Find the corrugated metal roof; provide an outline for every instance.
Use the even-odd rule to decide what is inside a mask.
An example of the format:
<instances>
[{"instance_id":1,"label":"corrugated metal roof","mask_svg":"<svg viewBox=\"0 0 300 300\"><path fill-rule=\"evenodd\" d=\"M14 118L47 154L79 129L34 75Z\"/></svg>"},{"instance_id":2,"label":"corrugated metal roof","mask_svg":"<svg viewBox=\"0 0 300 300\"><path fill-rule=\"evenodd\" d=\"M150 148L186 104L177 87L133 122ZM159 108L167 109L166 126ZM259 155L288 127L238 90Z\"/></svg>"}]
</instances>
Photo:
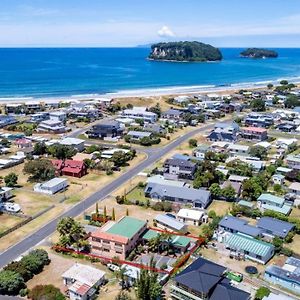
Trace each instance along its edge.
<instances>
[{"instance_id":1,"label":"corrugated metal roof","mask_svg":"<svg viewBox=\"0 0 300 300\"><path fill-rule=\"evenodd\" d=\"M263 257L268 254L268 252L274 248L274 246L268 243L249 237L239 234L231 234L228 238L226 242L226 243L230 248L238 250L247 251L252 254L259 255Z\"/></svg>"}]
</instances>

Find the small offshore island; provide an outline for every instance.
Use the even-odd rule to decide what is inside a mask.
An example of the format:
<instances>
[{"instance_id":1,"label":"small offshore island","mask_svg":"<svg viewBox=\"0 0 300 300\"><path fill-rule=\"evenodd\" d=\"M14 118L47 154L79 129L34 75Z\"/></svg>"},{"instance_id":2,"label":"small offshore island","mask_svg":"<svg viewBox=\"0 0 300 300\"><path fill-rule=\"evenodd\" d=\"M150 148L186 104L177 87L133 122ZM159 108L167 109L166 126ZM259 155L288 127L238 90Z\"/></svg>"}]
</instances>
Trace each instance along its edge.
<instances>
[{"instance_id":1,"label":"small offshore island","mask_svg":"<svg viewBox=\"0 0 300 300\"><path fill-rule=\"evenodd\" d=\"M249 58L254 58L258 59L265 58L276 58L278 57L278 53L275 51L266 49L254 48L248 48L240 53L241 58L242 57Z\"/></svg>"},{"instance_id":2,"label":"small offshore island","mask_svg":"<svg viewBox=\"0 0 300 300\"><path fill-rule=\"evenodd\" d=\"M153 44L151 47L151 52L147 59L154 60L159 60L176 62L197 62L218 61L222 60L222 54L219 49L214 47L210 45L195 41L192 42L186 41L182 42L169 42Z\"/></svg>"}]
</instances>

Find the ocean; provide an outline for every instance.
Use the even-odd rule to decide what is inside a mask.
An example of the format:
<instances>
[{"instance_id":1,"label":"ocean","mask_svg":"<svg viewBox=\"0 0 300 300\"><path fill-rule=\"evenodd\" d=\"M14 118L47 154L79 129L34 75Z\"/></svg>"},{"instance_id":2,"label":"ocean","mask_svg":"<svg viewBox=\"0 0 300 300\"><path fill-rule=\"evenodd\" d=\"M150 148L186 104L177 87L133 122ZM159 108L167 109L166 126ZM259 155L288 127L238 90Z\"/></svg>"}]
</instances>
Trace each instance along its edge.
<instances>
[{"instance_id":1,"label":"ocean","mask_svg":"<svg viewBox=\"0 0 300 300\"><path fill-rule=\"evenodd\" d=\"M21 48L13 49L3 47L0 51L0 97L1 101L25 97L31 98L56 97L64 97L84 95L101 95L109 93L120 93L125 92L134 93L139 90L149 91L168 90L173 91L183 89L199 90L206 88L236 86L240 87L255 83L258 85L283 79L288 79L294 82L300 82L300 49L274 49L279 53L279 57L275 59L263 59L259 60L240 58L239 54L242 49L236 48L227 48L221 49L224 58L221 62L191 63L164 62L150 61L146 59L150 49L144 48Z\"/></svg>"}]
</instances>

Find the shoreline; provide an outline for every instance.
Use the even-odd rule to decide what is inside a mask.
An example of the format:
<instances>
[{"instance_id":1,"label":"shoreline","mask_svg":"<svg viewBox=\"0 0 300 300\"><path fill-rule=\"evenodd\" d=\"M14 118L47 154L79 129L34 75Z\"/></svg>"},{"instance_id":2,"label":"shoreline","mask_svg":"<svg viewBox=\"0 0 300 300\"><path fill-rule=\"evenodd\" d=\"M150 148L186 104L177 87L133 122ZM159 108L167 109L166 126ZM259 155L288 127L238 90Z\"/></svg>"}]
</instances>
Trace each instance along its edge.
<instances>
[{"instance_id":1,"label":"shoreline","mask_svg":"<svg viewBox=\"0 0 300 300\"><path fill-rule=\"evenodd\" d=\"M225 85L203 85L181 86L165 87L149 88L145 88L122 90L116 92L98 93L91 93L75 95L49 96L27 96L5 97L0 97L0 105L7 104L7 103L18 104L33 102L56 103L62 102L83 101L102 99L118 99L122 98L153 97L184 95L207 94L211 93L224 94L232 93L242 89L257 90L267 88L267 84L279 85L280 81L285 78L281 78L276 80L269 80L244 83L237 83ZM285 79L292 83L299 85L300 83L300 77L293 77Z\"/></svg>"}]
</instances>

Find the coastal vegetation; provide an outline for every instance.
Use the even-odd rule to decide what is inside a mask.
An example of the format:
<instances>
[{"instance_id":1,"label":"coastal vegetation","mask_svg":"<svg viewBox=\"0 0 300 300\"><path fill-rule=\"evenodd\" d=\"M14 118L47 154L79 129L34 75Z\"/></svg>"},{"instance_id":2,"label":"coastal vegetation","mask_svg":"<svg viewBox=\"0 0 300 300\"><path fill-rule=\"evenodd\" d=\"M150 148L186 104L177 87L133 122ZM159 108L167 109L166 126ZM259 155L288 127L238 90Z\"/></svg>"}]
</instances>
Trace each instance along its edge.
<instances>
[{"instance_id":1,"label":"coastal vegetation","mask_svg":"<svg viewBox=\"0 0 300 300\"><path fill-rule=\"evenodd\" d=\"M276 51L272 50L256 48L248 48L240 53L241 57L252 58L274 58L278 57L278 53Z\"/></svg>"},{"instance_id":2,"label":"coastal vegetation","mask_svg":"<svg viewBox=\"0 0 300 300\"><path fill-rule=\"evenodd\" d=\"M159 43L151 45L151 52L148 59L158 60L175 61L185 61L194 62L198 61L202 62L209 61L218 61L222 59L222 54L219 49L214 47L210 45L195 41L192 42L187 41L183 42L177 42Z\"/></svg>"}]
</instances>

